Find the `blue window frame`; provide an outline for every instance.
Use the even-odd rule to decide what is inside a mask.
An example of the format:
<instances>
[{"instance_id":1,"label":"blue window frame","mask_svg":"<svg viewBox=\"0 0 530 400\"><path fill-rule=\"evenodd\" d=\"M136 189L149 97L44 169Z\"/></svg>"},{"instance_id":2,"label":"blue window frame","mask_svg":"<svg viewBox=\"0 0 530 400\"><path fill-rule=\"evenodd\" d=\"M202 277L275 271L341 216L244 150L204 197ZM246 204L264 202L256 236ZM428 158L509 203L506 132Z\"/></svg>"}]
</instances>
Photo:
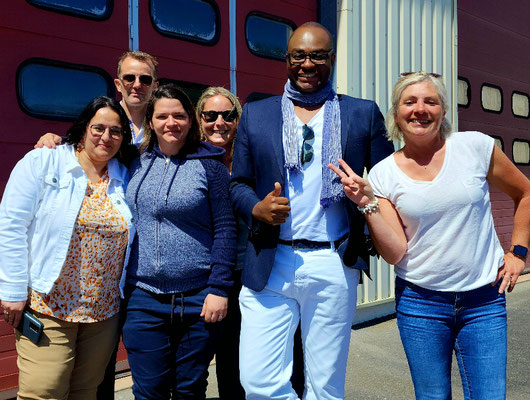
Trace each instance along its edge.
<instances>
[{"instance_id":1,"label":"blue window frame","mask_svg":"<svg viewBox=\"0 0 530 400\"><path fill-rule=\"evenodd\" d=\"M245 35L247 45L252 54L261 57L284 61L287 50L287 43L296 26L293 22L274 16L258 12L252 12L247 16L245 24Z\"/></svg>"},{"instance_id":2,"label":"blue window frame","mask_svg":"<svg viewBox=\"0 0 530 400\"><path fill-rule=\"evenodd\" d=\"M206 45L215 45L219 39L220 31L220 14L217 4L211 0L150 0L150 13L151 21L154 27L160 34L174 38L181 39Z\"/></svg>"},{"instance_id":3,"label":"blue window frame","mask_svg":"<svg viewBox=\"0 0 530 400\"><path fill-rule=\"evenodd\" d=\"M25 0L30 4L37 7L52 11L90 19L103 20L109 18L112 13L114 0Z\"/></svg>"},{"instance_id":4,"label":"blue window frame","mask_svg":"<svg viewBox=\"0 0 530 400\"><path fill-rule=\"evenodd\" d=\"M103 95L113 97L115 92L112 79L108 73L101 68L83 65L72 64L48 59L34 58L24 61L17 70L16 87L17 99L22 110L31 116L43 119L62 120L70 121L75 120L84 107L94 98Z\"/></svg>"}]
</instances>

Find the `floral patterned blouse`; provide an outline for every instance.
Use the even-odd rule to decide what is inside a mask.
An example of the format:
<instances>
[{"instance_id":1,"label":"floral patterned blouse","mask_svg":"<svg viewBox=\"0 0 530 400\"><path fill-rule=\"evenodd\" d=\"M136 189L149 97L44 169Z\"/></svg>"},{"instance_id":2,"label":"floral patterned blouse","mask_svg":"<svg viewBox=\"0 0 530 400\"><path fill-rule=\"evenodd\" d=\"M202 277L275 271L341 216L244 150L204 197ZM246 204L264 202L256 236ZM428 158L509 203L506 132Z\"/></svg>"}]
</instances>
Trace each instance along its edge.
<instances>
[{"instance_id":1,"label":"floral patterned blouse","mask_svg":"<svg viewBox=\"0 0 530 400\"><path fill-rule=\"evenodd\" d=\"M113 205L107 195L108 175L104 175L96 185L89 181L83 202L76 221L65 263L59 277L55 282L52 291L48 295L31 290L30 299L30 308L40 313L70 322L92 323L107 319L118 312L120 300L119 284L128 240L128 229L126 221Z\"/></svg>"}]
</instances>

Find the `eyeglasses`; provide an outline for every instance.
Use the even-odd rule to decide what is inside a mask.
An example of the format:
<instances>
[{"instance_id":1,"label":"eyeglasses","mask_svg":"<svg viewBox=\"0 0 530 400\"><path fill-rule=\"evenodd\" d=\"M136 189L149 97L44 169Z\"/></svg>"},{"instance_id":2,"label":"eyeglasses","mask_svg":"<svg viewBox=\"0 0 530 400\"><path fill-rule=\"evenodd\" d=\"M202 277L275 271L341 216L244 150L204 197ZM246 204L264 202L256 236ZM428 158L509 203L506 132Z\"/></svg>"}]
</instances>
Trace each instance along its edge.
<instances>
[{"instance_id":1,"label":"eyeglasses","mask_svg":"<svg viewBox=\"0 0 530 400\"><path fill-rule=\"evenodd\" d=\"M142 75L126 74L121 77L122 80L128 85L130 85L134 83L137 77L142 85L149 86L152 84L154 78L152 76L148 75Z\"/></svg>"},{"instance_id":2,"label":"eyeglasses","mask_svg":"<svg viewBox=\"0 0 530 400\"><path fill-rule=\"evenodd\" d=\"M419 72L404 72L400 74L401 77L405 77L410 75L417 74L432 76L434 78L441 78L442 76L441 74L433 73L426 73L422 71L417 71Z\"/></svg>"},{"instance_id":3,"label":"eyeglasses","mask_svg":"<svg viewBox=\"0 0 530 400\"><path fill-rule=\"evenodd\" d=\"M316 65L321 65L326 63L329 58L331 53L334 50L332 49L325 51L317 51L309 53L298 51L291 53L286 54L291 65L299 66L303 64L308 57L312 63Z\"/></svg>"},{"instance_id":4,"label":"eyeglasses","mask_svg":"<svg viewBox=\"0 0 530 400\"><path fill-rule=\"evenodd\" d=\"M303 139L301 154L301 161L302 165L306 163L311 161L314 153L312 145L310 142L314 140L314 131L308 126L304 124L302 133Z\"/></svg>"},{"instance_id":5,"label":"eyeglasses","mask_svg":"<svg viewBox=\"0 0 530 400\"><path fill-rule=\"evenodd\" d=\"M120 127L115 126L109 127L99 124L93 124L89 126L91 132L94 137L102 137L104 133L108 130L109 130L109 134L112 139L117 139L115 140L122 138L123 134L123 129Z\"/></svg>"},{"instance_id":6,"label":"eyeglasses","mask_svg":"<svg viewBox=\"0 0 530 400\"><path fill-rule=\"evenodd\" d=\"M232 122L239 116L235 107L231 110L221 111L212 111L214 110L206 111L202 111L201 114L206 122L209 123L215 122L218 118L219 115L221 115L224 121L227 122Z\"/></svg>"}]
</instances>

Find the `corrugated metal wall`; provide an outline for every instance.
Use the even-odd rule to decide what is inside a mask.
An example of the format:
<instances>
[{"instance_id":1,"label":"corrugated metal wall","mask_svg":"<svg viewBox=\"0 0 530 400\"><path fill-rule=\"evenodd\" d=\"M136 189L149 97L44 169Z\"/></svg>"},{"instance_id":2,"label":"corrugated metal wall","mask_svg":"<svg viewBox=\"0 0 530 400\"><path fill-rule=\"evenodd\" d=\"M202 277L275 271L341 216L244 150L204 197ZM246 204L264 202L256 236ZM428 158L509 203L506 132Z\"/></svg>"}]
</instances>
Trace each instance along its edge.
<instances>
[{"instance_id":1,"label":"corrugated metal wall","mask_svg":"<svg viewBox=\"0 0 530 400\"><path fill-rule=\"evenodd\" d=\"M453 106L448 116L456 130L457 79L456 38L456 0L337 0L337 55L335 73L337 92L376 101L385 116L389 107L392 88L401 73L420 70L442 74ZM371 263L373 281L366 280L358 289L358 314L355 322L360 322L391 313L394 309L394 274L391 266L381 259L372 258Z\"/></svg>"}]
</instances>

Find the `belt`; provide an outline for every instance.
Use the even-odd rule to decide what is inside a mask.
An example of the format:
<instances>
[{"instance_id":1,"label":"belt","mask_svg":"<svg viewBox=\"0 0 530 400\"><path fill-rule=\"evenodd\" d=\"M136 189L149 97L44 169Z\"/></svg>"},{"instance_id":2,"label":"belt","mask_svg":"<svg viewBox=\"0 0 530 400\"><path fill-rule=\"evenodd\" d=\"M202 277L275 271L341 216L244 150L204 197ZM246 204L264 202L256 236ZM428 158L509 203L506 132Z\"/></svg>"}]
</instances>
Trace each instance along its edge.
<instances>
[{"instance_id":1,"label":"belt","mask_svg":"<svg viewBox=\"0 0 530 400\"><path fill-rule=\"evenodd\" d=\"M312 249L331 248L338 249L339 246L346 240L347 236L345 236L337 240L329 242L330 241L314 241L303 239L286 240L280 239L278 243L284 245L290 246L294 249Z\"/></svg>"}]
</instances>

